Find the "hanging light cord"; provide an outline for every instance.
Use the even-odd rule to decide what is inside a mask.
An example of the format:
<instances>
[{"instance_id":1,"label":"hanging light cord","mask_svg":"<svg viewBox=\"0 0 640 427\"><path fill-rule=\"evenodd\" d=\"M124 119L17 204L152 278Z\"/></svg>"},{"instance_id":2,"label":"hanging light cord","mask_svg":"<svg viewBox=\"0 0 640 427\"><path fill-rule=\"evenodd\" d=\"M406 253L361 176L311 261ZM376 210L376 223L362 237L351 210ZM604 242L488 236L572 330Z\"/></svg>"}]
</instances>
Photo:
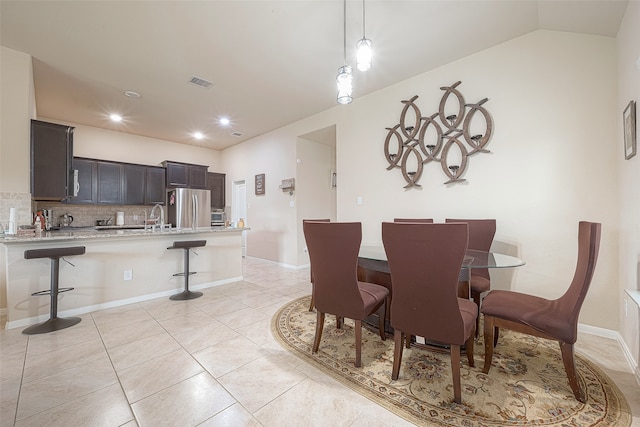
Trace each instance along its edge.
<instances>
[{"instance_id":1,"label":"hanging light cord","mask_svg":"<svg viewBox=\"0 0 640 427\"><path fill-rule=\"evenodd\" d=\"M347 64L346 55L346 0L344 0L343 3L343 46L344 62L345 66Z\"/></svg>"},{"instance_id":2,"label":"hanging light cord","mask_svg":"<svg viewBox=\"0 0 640 427\"><path fill-rule=\"evenodd\" d=\"M362 6L363 14L363 39L366 39L365 24L365 0L363 0L363 8Z\"/></svg>"}]
</instances>

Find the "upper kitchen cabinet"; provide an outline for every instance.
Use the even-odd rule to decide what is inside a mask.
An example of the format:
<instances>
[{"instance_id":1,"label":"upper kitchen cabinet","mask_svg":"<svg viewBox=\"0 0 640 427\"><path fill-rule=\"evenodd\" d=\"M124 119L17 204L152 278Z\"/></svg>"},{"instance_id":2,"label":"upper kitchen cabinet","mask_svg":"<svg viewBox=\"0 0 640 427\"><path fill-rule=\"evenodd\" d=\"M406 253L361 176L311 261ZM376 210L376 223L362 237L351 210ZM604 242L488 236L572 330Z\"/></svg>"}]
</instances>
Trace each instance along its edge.
<instances>
[{"instance_id":1,"label":"upper kitchen cabinet","mask_svg":"<svg viewBox=\"0 0 640 427\"><path fill-rule=\"evenodd\" d=\"M207 176L208 166L190 164L170 161L166 161L162 163L166 170L166 187L183 187L205 189L207 188Z\"/></svg>"},{"instance_id":2,"label":"upper kitchen cabinet","mask_svg":"<svg viewBox=\"0 0 640 427\"><path fill-rule=\"evenodd\" d=\"M123 187L124 165L120 163L97 161L98 204L108 204L123 205Z\"/></svg>"},{"instance_id":3,"label":"upper kitchen cabinet","mask_svg":"<svg viewBox=\"0 0 640 427\"><path fill-rule=\"evenodd\" d=\"M73 137L74 127L45 122L36 120L31 120L31 192L33 200L42 200L61 201L72 195L74 189L72 177Z\"/></svg>"},{"instance_id":4,"label":"upper kitchen cabinet","mask_svg":"<svg viewBox=\"0 0 640 427\"><path fill-rule=\"evenodd\" d=\"M165 168L160 167L146 166L146 183L145 204L153 205L158 204L165 204L166 191L165 190Z\"/></svg>"},{"instance_id":5,"label":"upper kitchen cabinet","mask_svg":"<svg viewBox=\"0 0 640 427\"><path fill-rule=\"evenodd\" d=\"M146 184L146 167L141 165L125 164L123 168L124 176L123 187L124 185L124 204L133 205L141 205L145 204Z\"/></svg>"},{"instance_id":6,"label":"upper kitchen cabinet","mask_svg":"<svg viewBox=\"0 0 640 427\"><path fill-rule=\"evenodd\" d=\"M221 173L214 173L212 172L207 174L207 187L211 193L211 208L216 209L224 209L225 205L225 174Z\"/></svg>"},{"instance_id":7,"label":"upper kitchen cabinet","mask_svg":"<svg viewBox=\"0 0 640 427\"><path fill-rule=\"evenodd\" d=\"M68 203L77 204L97 204L97 192L98 188L97 181L97 163L95 160L91 159L73 157L73 169L78 171L78 191L76 196L67 200Z\"/></svg>"}]
</instances>

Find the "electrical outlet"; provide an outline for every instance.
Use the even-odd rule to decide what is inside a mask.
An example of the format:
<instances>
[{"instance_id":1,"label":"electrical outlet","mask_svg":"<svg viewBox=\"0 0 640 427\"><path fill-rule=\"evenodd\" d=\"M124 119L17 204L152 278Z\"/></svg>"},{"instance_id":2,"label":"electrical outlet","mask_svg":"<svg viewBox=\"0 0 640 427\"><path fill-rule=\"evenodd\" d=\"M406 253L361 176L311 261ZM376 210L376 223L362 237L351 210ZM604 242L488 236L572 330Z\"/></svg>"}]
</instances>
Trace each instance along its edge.
<instances>
[{"instance_id":1,"label":"electrical outlet","mask_svg":"<svg viewBox=\"0 0 640 427\"><path fill-rule=\"evenodd\" d=\"M362 196L358 196L357 199L356 204L358 205L362 205L363 203L363 198Z\"/></svg>"},{"instance_id":2,"label":"electrical outlet","mask_svg":"<svg viewBox=\"0 0 640 427\"><path fill-rule=\"evenodd\" d=\"M306 247L304 247L303 251L305 254L308 253L308 248Z\"/></svg>"},{"instance_id":3,"label":"electrical outlet","mask_svg":"<svg viewBox=\"0 0 640 427\"><path fill-rule=\"evenodd\" d=\"M124 279L125 281L129 281L132 280L132 270L124 270Z\"/></svg>"}]
</instances>

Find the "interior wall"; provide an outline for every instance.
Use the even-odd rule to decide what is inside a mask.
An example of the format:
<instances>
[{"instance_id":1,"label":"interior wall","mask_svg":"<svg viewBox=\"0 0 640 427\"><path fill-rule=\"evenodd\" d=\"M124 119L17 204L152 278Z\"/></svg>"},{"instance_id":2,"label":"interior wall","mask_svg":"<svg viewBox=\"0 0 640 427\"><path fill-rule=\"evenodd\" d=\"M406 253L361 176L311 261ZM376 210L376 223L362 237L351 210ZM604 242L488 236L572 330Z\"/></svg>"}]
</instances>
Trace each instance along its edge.
<instances>
[{"instance_id":1,"label":"interior wall","mask_svg":"<svg viewBox=\"0 0 640 427\"><path fill-rule=\"evenodd\" d=\"M224 164L245 163L233 173L250 176L258 169L251 163L269 161L260 147L279 142L280 155L288 159L281 164L293 172L296 158L288 152L294 149L297 136L334 124L337 128L336 154L339 183L337 190L337 220L363 222L363 244L381 244L381 222L399 216L430 216L441 222L447 217L496 218L498 226L494 248L521 257L527 264L504 275L495 271L498 286L551 298L559 296L571 282L576 264L578 223L581 219L603 223L603 234L596 274L581 313L580 323L613 330L619 328L618 244L617 183L617 158L620 152L616 136L619 123L616 94L616 43L614 38L547 31L536 31L360 98L356 90L354 103L344 106L339 106L222 152ZM491 154L478 154L470 158L464 184L445 185L446 178L437 164L426 165L419 189L404 190L405 182L399 170L388 170L383 150L387 129L398 123L404 100L419 94L417 102L424 117L436 112L443 92L440 88L461 80L459 88L467 103L489 98L485 106L494 119L494 134L488 146ZM286 207L272 210L278 221L267 225L282 231L277 250L250 254L286 263L294 263L299 249L296 245L298 238L291 223L295 218ZM250 237L267 224L253 222Z\"/></svg>"},{"instance_id":2,"label":"interior wall","mask_svg":"<svg viewBox=\"0 0 640 427\"><path fill-rule=\"evenodd\" d=\"M169 160L187 163L209 166L209 172L224 172L220 160L220 151L201 147L187 146L183 144L141 136L113 130L103 129L41 117L40 120L74 126L74 156L148 165L159 165L165 160Z\"/></svg>"},{"instance_id":3,"label":"interior wall","mask_svg":"<svg viewBox=\"0 0 640 427\"><path fill-rule=\"evenodd\" d=\"M8 226L11 208L15 208L17 225L31 223L30 173L30 119L35 116L35 97L31 57L23 53L0 46L0 233ZM4 246L0 246L0 313L5 312L7 307L6 278L6 259Z\"/></svg>"},{"instance_id":4,"label":"interior wall","mask_svg":"<svg viewBox=\"0 0 640 427\"><path fill-rule=\"evenodd\" d=\"M297 163L296 182L298 207L297 211L298 241L298 265L307 265L309 261L308 253L304 251L306 247L302 226L302 219L327 218L335 221L336 217L335 202L337 189L332 187L330 172L335 169L335 147L299 137L297 145Z\"/></svg>"},{"instance_id":5,"label":"interior wall","mask_svg":"<svg viewBox=\"0 0 640 427\"><path fill-rule=\"evenodd\" d=\"M640 308L624 293L624 289L640 290L640 186L640 153L626 161L623 154L622 113L632 99L636 101L636 134L638 139L640 115L640 43L640 2L630 1L617 36L618 68L618 98L616 108L616 126L617 131L616 154L618 175L620 239L619 248L620 257L619 280L621 310L620 311L620 332L631 353L636 366L636 376L640 381Z\"/></svg>"},{"instance_id":6,"label":"interior wall","mask_svg":"<svg viewBox=\"0 0 640 427\"><path fill-rule=\"evenodd\" d=\"M275 130L269 134L255 138L250 142L231 147L223 151L221 160L226 170L226 193L230 194L232 181L242 180L246 181L247 212L246 225L251 228L246 237L247 256L270 260L293 266L297 265L297 240L290 237L295 236L297 191L292 195L279 189L282 179L296 178L296 136L286 136ZM255 195L255 178L256 174L265 174L265 195ZM228 204L232 203L228 197Z\"/></svg>"}]
</instances>

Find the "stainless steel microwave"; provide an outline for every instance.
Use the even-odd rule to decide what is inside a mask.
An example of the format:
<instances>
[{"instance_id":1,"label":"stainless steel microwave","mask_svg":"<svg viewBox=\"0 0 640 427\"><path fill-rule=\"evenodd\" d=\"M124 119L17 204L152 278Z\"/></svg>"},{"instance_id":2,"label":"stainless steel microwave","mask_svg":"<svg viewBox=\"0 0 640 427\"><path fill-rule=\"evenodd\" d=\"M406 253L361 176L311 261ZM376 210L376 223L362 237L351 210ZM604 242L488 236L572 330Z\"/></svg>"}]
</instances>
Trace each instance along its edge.
<instances>
[{"instance_id":1,"label":"stainless steel microwave","mask_svg":"<svg viewBox=\"0 0 640 427\"><path fill-rule=\"evenodd\" d=\"M212 211L211 214L211 221L212 225L215 224L224 224L226 219L224 211Z\"/></svg>"}]
</instances>

